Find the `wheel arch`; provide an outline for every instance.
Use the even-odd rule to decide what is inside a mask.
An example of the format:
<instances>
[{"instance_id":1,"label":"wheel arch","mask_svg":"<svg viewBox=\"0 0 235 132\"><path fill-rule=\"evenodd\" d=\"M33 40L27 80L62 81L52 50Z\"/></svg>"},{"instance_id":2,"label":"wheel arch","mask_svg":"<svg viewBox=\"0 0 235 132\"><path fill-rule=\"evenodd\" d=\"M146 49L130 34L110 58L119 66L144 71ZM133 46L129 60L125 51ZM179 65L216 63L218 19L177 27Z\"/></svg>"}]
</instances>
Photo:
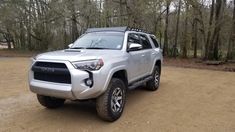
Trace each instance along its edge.
<instances>
[{"instance_id":1,"label":"wheel arch","mask_svg":"<svg viewBox=\"0 0 235 132\"><path fill-rule=\"evenodd\" d=\"M118 78L121 79L125 84L127 88L128 85L128 78L127 71L124 69L120 69L122 70L119 70L113 73L112 78Z\"/></svg>"}]
</instances>

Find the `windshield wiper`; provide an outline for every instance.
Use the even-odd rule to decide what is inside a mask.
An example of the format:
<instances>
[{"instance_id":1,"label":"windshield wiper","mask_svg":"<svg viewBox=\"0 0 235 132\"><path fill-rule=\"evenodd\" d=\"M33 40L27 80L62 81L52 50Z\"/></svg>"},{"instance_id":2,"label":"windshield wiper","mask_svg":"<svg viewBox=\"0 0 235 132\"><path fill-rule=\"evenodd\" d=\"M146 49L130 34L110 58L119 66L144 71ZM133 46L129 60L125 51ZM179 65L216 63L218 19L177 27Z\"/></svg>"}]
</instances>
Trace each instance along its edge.
<instances>
[{"instance_id":1,"label":"windshield wiper","mask_svg":"<svg viewBox=\"0 0 235 132\"><path fill-rule=\"evenodd\" d=\"M85 49L85 47L72 47L69 49Z\"/></svg>"},{"instance_id":2,"label":"windshield wiper","mask_svg":"<svg viewBox=\"0 0 235 132\"><path fill-rule=\"evenodd\" d=\"M107 48L97 47L73 47L68 49L109 49L111 48Z\"/></svg>"}]
</instances>

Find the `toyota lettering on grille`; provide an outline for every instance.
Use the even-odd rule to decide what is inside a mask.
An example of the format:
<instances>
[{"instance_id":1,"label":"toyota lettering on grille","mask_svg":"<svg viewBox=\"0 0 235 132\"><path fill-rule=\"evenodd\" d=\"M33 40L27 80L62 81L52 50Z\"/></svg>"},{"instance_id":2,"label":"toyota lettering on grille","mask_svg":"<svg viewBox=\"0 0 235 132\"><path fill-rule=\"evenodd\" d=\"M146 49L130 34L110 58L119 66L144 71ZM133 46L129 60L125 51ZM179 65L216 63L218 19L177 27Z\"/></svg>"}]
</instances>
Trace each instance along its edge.
<instances>
[{"instance_id":1,"label":"toyota lettering on grille","mask_svg":"<svg viewBox=\"0 0 235 132\"><path fill-rule=\"evenodd\" d=\"M40 68L42 72L55 72L55 69L53 68L41 67Z\"/></svg>"}]
</instances>

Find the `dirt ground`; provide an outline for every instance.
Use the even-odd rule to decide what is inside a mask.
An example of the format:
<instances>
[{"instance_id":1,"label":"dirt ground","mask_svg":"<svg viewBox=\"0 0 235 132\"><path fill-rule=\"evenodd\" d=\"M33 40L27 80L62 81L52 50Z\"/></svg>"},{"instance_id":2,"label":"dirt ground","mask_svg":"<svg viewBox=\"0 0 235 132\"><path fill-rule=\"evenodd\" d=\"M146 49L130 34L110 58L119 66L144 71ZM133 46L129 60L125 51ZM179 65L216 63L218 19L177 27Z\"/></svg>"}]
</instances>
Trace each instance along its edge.
<instances>
[{"instance_id":1,"label":"dirt ground","mask_svg":"<svg viewBox=\"0 0 235 132\"><path fill-rule=\"evenodd\" d=\"M28 88L27 79L27 71L29 64L29 58L0 58L0 131L77 131L82 132L95 131L99 132L124 131L153 131L184 132L182 131L191 132L193 131L198 132L235 132L235 72L228 72L182 68L170 67L168 66L163 68L160 89L155 92L151 92L141 89L137 89L129 92L127 98L127 103L122 117L117 121L113 123L104 122L97 117L95 109L95 104L91 102L77 102L67 101L64 107L54 110L49 110L43 107L37 102L35 94L31 93Z\"/></svg>"},{"instance_id":2,"label":"dirt ground","mask_svg":"<svg viewBox=\"0 0 235 132\"><path fill-rule=\"evenodd\" d=\"M235 60L231 60L228 62L221 61L221 64L217 65L210 65L206 64L207 62L202 60L203 59L197 58L198 59L190 58L186 58L186 59L178 57L179 58L171 58L167 57L167 59L165 56L164 61L164 65L169 66L180 67L184 68L188 68L205 69L211 70L224 71L235 72ZM208 62L213 62L214 61L210 61Z\"/></svg>"}]
</instances>

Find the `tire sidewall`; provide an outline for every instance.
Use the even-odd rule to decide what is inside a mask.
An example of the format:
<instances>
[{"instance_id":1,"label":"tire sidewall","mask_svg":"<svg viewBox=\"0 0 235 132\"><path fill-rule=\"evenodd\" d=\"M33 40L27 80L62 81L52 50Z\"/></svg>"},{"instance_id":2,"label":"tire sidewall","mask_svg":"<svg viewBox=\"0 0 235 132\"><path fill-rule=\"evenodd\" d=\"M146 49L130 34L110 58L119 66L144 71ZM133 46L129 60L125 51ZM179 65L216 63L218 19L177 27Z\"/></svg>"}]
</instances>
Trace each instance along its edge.
<instances>
[{"instance_id":1,"label":"tire sidewall","mask_svg":"<svg viewBox=\"0 0 235 132\"><path fill-rule=\"evenodd\" d=\"M153 73L154 83L155 90L156 89L158 89L160 82L160 71L158 66L155 66ZM155 76L157 71L158 73L158 82L156 86L155 82Z\"/></svg>"},{"instance_id":2,"label":"tire sidewall","mask_svg":"<svg viewBox=\"0 0 235 132\"><path fill-rule=\"evenodd\" d=\"M123 81L119 79L112 79L112 84L111 82L108 98L108 110L109 114L112 118L112 119L116 120L117 119L121 116L124 109L125 104L126 100L126 90L125 85ZM111 107L112 95L115 89L119 87L122 91L122 100L121 109L117 112L113 112L112 108Z\"/></svg>"},{"instance_id":3,"label":"tire sidewall","mask_svg":"<svg viewBox=\"0 0 235 132\"><path fill-rule=\"evenodd\" d=\"M146 83L146 89L150 90L151 91L155 91L159 88L160 80L160 74L159 67L157 66L155 66L153 70L152 75L153 79L152 79ZM155 85L155 75L157 71L159 76L158 79L158 83L159 84Z\"/></svg>"}]
</instances>

